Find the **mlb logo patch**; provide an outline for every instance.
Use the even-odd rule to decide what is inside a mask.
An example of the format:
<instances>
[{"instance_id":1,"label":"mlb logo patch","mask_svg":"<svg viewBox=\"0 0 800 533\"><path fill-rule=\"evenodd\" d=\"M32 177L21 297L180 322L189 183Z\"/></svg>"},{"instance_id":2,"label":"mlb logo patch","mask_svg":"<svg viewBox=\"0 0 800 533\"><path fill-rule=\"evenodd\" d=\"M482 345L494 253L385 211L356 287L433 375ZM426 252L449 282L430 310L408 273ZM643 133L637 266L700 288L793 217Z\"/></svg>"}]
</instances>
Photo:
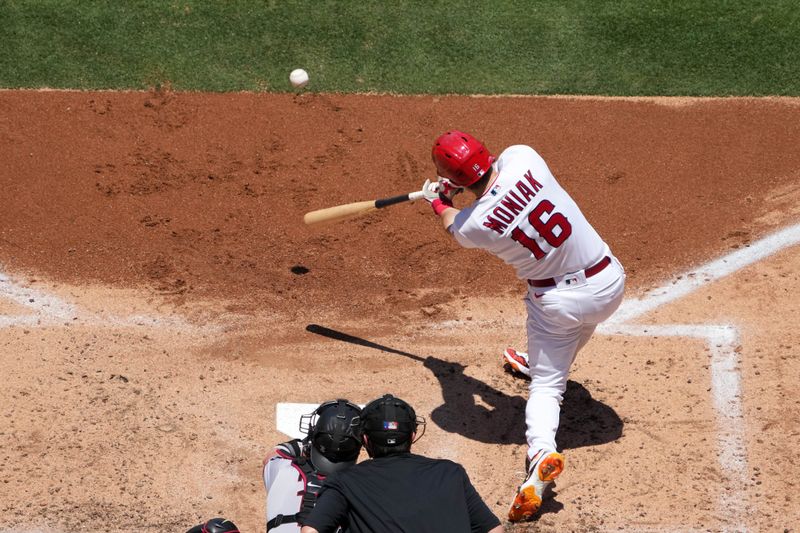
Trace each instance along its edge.
<instances>
[{"instance_id":1,"label":"mlb logo patch","mask_svg":"<svg viewBox=\"0 0 800 533\"><path fill-rule=\"evenodd\" d=\"M383 429L386 430L397 430L398 428L398 423L395 421L384 421L383 424Z\"/></svg>"},{"instance_id":2,"label":"mlb logo patch","mask_svg":"<svg viewBox=\"0 0 800 533\"><path fill-rule=\"evenodd\" d=\"M499 192L501 187L499 184L497 184L490 190L490 194L494 196L495 196L500 193Z\"/></svg>"}]
</instances>

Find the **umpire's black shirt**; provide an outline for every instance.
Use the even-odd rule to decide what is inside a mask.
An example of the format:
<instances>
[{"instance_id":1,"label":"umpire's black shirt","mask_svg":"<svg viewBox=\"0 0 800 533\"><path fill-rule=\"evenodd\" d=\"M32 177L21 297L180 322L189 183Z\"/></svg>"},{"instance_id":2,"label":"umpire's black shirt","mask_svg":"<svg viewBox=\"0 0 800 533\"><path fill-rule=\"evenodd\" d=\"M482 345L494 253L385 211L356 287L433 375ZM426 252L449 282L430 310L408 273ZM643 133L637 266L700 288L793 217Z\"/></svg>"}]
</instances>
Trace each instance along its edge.
<instances>
[{"instance_id":1,"label":"umpire's black shirt","mask_svg":"<svg viewBox=\"0 0 800 533\"><path fill-rule=\"evenodd\" d=\"M303 524L317 529L321 533L332 532L341 524L347 532L408 533L485 533L500 524L473 487L463 467L449 460L433 459L409 453L405 453L368 460L328 477L319 493L316 505Z\"/></svg>"}]
</instances>

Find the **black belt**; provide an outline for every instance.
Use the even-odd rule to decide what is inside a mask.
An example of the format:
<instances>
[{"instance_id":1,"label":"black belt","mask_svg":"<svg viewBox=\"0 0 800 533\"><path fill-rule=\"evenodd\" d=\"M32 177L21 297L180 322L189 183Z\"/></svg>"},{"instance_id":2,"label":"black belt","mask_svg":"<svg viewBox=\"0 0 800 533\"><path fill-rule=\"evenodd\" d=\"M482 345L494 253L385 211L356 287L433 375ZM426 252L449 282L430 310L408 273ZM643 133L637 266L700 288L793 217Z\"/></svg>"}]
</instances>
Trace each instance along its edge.
<instances>
[{"instance_id":1,"label":"black belt","mask_svg":"<svg viewBox=\"0 0 800 533\"><path fill-rule=\"evenodd\" d=\"M594 265L589 267L584 270L585 277L589 278L603 271L611 262L611 257L606 256ZM557 285L555 278L546 278L548 279L532 280L527 280L527 283L531 286L541 288L549 287Z\"/></svg>"}]
</instances>

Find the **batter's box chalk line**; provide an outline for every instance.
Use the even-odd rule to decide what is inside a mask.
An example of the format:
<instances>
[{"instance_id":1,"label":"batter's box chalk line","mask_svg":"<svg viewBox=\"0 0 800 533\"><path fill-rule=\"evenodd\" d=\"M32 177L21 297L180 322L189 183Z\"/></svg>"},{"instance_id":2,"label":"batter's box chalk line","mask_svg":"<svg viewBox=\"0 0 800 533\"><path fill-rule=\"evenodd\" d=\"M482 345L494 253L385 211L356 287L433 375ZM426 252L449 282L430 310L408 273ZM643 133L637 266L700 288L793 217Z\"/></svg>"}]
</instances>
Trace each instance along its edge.
<instances>
[{"instance_id":1,"label":"batter's box chalk line","mask_svg":"<svg viewBox=\"0 0 800 533\"><path fill-rule=\"evenodd\" d=\"M0 315L0 327L15 325L33 326L43 322L54 323L69 321L75 317L77 312L74 307L58 297L27 287L15 282L12 278L0 270L0 297L32 310L34 314L20 315Z\"/></svg>"},{"instance_id":2,"label":"batter's box chalk line","mask_svg":"<svg viewBox=\"0 0 800 533\"><path fill-rule=\"evenodd\" d=\"M100 314L81 310L75 305L55 295L25 285L4 272L0 264L0 299L8 300L28 310L28 314L0 315L0 328L16 326L33 327L56 326L70 324L91 325L97 327L129 327L134 326L153 327L186 330L215 330L221 327L213 325L205 326L194 326L180 317L174 317L151 315L137 315L121 316L110 314Z\"/></svg>"},{"instance_id":3,"label":"batter's box chalk line","mask_svg":"<svg viewBox=\"0 0 800 533\"><path fill-rule=\"evenodd\" d=\"M730 531L747 531L746 515L748 511L746 487L748 483L747 453L745 439L745 423L742 410L738 352L739 338L738 330L730 324L645 324L633 322L647 313L681 298L708 284L715 282L741 269L766 258L775 253L800 243L800 223L784 229L688 272L673 281L647 292L640 298L626 299L610 320L599 326L597 331L609 335L675 337L697 338L706 341L710 354L711 391L717 422L718 461L727 481L719 497L718 506L720 515L730 517Z\"/></svg>"}]
</instances>

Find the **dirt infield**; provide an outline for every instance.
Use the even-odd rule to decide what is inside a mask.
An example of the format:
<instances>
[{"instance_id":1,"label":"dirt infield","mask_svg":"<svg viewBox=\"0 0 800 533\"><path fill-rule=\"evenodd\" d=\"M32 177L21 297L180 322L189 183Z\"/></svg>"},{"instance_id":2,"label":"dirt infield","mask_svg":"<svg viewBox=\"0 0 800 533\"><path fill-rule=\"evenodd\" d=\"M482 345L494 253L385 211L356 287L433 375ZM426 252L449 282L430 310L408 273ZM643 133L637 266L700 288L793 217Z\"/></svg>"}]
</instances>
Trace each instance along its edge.
<instances>
[{"instance_id":1,"label":"dirt infield","mask_svg":"<svg viewBox=\"0 0 800 533\"><path fill-rule=\"evenodd\" d=\"M475 132L494 150L522 142L536 147L626 267L629 283L627 315L597 334L579 357L568 388L558 441L569 463L539 521L509 530L730 530L795 531L799 521L800 435L798 302L800 255L794 236L769 241L769 253L760 254L762 239L800 221L800 101L789 99L662 99L407 97L388 96L0 91L0 357L5 385L0 391L0 506L6 531L131 531L156 525L180 532L207 516L226 515L246 531L264 530L260 459L283 437L275 428L275 404L346 397L362 403L389 391L411 402L430 422L418 451L460 461L495 512L502 516L523 473L525 384L503 373L498 360L503 347L524 343L523 286L504 265L478 252L461 249L442 233L425 203L401 205L349 222L310 231L301 221L308 209L414 191L431 174L430 141L452 126Z\"/></svg>"}]
</instances>

